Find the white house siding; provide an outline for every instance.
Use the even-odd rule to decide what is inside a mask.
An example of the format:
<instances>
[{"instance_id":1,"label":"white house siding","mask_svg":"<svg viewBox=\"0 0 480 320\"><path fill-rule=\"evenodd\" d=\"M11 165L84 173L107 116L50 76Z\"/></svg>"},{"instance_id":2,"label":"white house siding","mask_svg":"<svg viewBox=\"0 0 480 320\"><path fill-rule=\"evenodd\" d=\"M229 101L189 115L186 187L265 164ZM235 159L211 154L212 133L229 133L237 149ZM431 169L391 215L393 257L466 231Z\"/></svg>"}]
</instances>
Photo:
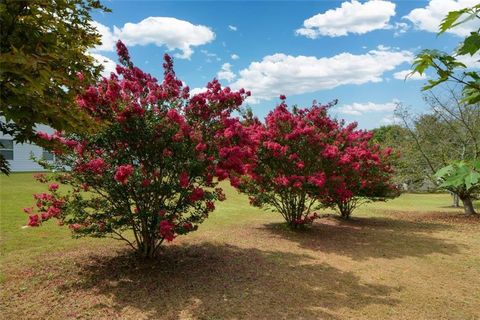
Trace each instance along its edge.
<instances>
[{"instance_id":1,"label":"white house siding","mask_svg":"<svg viewBox=\"0 0 480 320\"><path fill-rule=\"evenodd\" d=\"M12 172L39 171L45 171L41 166L31 159L31 155L38 159L42 159L44 149L34 144L26 143L21 144L14 142L13 147L13 160L8 160ZM40 124L37 128L37 131L42 131L51 134L55 131L51 128ZM12 137L8 135L4 135L0 133L0 139L7 139L11 141Z\"/></svg>"}]
</instances>

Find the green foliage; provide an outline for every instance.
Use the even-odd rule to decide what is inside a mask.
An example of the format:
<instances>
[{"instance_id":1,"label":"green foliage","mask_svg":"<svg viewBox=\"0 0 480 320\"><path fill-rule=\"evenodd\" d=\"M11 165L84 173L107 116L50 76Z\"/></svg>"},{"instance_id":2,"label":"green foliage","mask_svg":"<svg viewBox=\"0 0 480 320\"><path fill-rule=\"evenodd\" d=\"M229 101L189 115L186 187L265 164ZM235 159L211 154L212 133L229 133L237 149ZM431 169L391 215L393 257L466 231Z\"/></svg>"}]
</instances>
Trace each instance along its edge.
<instances>
[{"instance_id":1,"label":"green foliage","mask_svg":"<svg viewBox=\"0 0 480 320\"><path fill-rule=\"evenodd\" d=\"M374 138L377 142L386 147L392 147L401 152L401 158L395 163L396 173L396 182L401 183L407 183L410 188L423 190L435 187L435 173L441 168L456 160L471 160L480 159L480 104L468 104L461 102L461 90L460 85L453 88L443 85L424 94L424 100L430 108L430 112L420 115L413 115L405 108L399 105L396 111L396 116L403 122L402 126L394 125L376 129Z\"/></svg>"},{"instance_id":2,"label":"green foliage","mask_svg":"<svg viewBox=\"0 0 480 320\"><path fill-rule=\"evenodd\" d=\"M46 124L56 129L75 132L93 128L91 119L74 105L74 99L81 85L77 74L82 73L85 83L93 82L98 78L101 67L95 66L93 58L85 52L100 43L100 36L91 24L92 19L89 12L94 9L109 11L98 2L100 1L88 0L58 0L54 1L34 0L27 1L3 0L0 4L0 41L1 45L0 60L1 67L0 72L1 100L0 115L1 119L0 128L3 133L12 135L17 142L31 141L38 142L35 133L35 124Z\"/></svg>"},{"instance_id":3,"label":"green foliage","mask_svg":"<svg viewBox=\"0 0 480 320\"><path fill-rule=\"evenodd\" d=\"M439 170L435 175L439 182L439 187L457 194L464 204L465 214L476 214L473 202L480 192L480 160L475 161L455 161Z\"/></svg>"},{"instance_id":4,"label":"green foliage","mask_svg":"<svg viewBox=\"0 0 480 320\"><path fill-rule=\"evenodd\" d=\"M422 74L430 67L434 68L437 73L438 77L437 79L432 79L428 80L428 85L424 86L422 90L429 90L441 83L442 83L450 79L453 75L453 70L457 68L467 68L464 64L456 60L456 58L443 52L436 50L430 50L426 49L421 52L416 58L413 64L414 73L415 72Z\"/></svg>"},{"instance_id":5,"label":"green foliage","mask_svg":"<svg viewBox=\"0 0 480 320\"><path fill-rule=\"evenodd\" d=\"M451 55L437 50L424 50L416 56L413 65L413 73L418 73L423 74L428 68L433 68L437 74L437 78L429 80L427 85L423 87L423 90L429 90L442 83L448 81L453 81L462 84L464 88L463 93L463 101L470 104L476 103L480 102L480 78L477 72L468 71L464 71L459 74L457 73L458 69L463 69L467 67L458 60L457 56L470 54L472 56L480 50L480 29L473 32L462 41L456 50L455 54ZM480 4L471 7L449 12L442 22L439 27L441 34L467 21L480 18Z\"/></svg>"},{"instance_id":6,"label":"green foliage","mask_svg":"<svg viewBox=\"0 0 480 320\"><path fill-rule=\"evenodd\" d=\"M460 189L470 193L474 193L480 191L480 161L470 162L462 161L458 161L451 164L440 169L434 176L440 180L440 187L451 191Z\"/></svg>"}]
</instances>

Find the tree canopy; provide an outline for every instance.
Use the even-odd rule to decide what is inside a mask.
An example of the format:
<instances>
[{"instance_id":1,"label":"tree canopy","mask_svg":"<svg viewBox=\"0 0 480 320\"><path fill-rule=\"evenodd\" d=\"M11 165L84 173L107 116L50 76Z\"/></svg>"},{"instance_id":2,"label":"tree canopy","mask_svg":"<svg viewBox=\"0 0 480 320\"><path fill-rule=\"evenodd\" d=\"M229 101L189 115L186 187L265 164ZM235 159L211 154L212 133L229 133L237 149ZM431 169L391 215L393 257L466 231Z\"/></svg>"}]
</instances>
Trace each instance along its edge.
<instances>
[{"instance_id":1,"label":"tree canopy","mask_svg":"<svg viewBox=\"0 0 480 320\"><path fill-rule=\"evenodd\" d=\"M54 1L32 0L27 1L5 0L0 3L0 19L1 23L0 34L0 84L1 88L0 129L2 133L12 135L17 142L33 141L42 143L36 138L35 125L46 124L56 129L74 132L95 128L92 124L92 119L78 109L74 101L82 83L89 83L97 79L101 70L87 50L100 43L100 36L91 23L91 11L96 9L108 11L99 1L89 0L58 0ZM0 162L0 166L3 172L8 172L7 162L2 158ZM81 74L83 79L79 79L78 74Z\"/></svg>"}]
</instances>

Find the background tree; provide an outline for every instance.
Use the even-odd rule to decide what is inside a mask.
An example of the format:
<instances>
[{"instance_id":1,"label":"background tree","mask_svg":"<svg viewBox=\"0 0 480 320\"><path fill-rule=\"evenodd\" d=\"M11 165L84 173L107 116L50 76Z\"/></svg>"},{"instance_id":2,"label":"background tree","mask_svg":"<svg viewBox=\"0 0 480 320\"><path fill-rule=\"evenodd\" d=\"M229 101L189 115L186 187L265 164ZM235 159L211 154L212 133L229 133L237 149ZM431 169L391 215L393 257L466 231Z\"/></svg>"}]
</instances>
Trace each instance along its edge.
<instances>
[{"instance_id":1,"label":"background tree","mask_svg":"<svg viewBox=\"0 0 480 320\"><path fill-rule=\"evenodd\" d=\"M95 65L92 57L86 51L100 43L100 36L92 25L90 13L93 9L108 11L99 1L89 0L58 0L54 1L34 0L23 1L17 0L3 0L0 4L0 45L0 83L1 91L0 102L0 130L5 134L12 135L17 142L32 141L38 143L46 143L35 136L35 124L46 124L58 130L81 131L95 127L87 115L76 107L73 101L81 85L76 73L81 73L87 83L97 79L101 68ZM8 163L2 158L0 162L0 171L8 173Z\"/></svg>"},{"instance_id":2,"label":"background tree","mask_svg":"<svg viewBox=\"0 0 480 320\"><path fill-rule=\"evenodd\" d=\"M439 179L441 188L445 189L458 195L464 206L465 214L474 215L476 212L472 201L477 197L480 192L480 161L457 161L439 170L438 171L435 176Z\"/></svg>"},{"instance_id":3,"label":"background tree","mask_svg":"<svg viewBox=\"0 0 480 320\"><path fill-rule=\"evenodd\" d=\"M411 188L422 184L425 179L426 174L424 170L423 160L419 154L415 147L415 143L407 128L398 124L392 124L379 127L372 130L373 133L372 142L379 144L384 148L392 148L399 153L399 157L392 158L392 166L395 168L393 178L393 183Z\"/></svg>"},{"instance_id":4,"label":"background tree","mask_svg":"<svg viewBox=\"0 0 480 320\"><path fill-rule=\"evenodd\" d=\"M402 125L396 125L387 129L377 130L375 136L384 146L395 146L401 153L401 157L395 164L397 182L407 183L412 190L434 188L436 179L434 175L438 170L455 160L473 160L478 159L480 146L480 104L469 104L462 101L461 87L457 86L453 87L443 85L425 93L424 100L429 108L429 112L418 115L412 115L409 110L401 105L397 106L396 115Z\"/></svg>"},{"instance_id":5,"label":"background tree","mask_svg":"<svg viewBox=\"0 0 480 320\"><path fill-rule=\"evenodd\" d=\"M401 157L394 162L395 172L395 182L400 183L407 183L409 190L432 190L436 188L438 179L434 176L438 170L458 160L474 161L479 158L480 116L480 103L470 104L462 99L461 86L457 85L452 87L444 84L424 93L424 99L429 108L429 112L418 115L412 115L407 108L399 105L396 111L396 115L402 125L395 125L375 130L375 139L385 146L393 146L401 152ZM459 206L459 197L453 193L454 197L454 206Z\"/></svg>"},{"instance_id":6,"label":"background tree","mask_svg":"<svg viewBox=\"0 0 480 320\"><path fill-rule=\"evenodd\" d=\"M58 132L52 136L40 133L43 139L56 141L64 146L56 151L57 157L55 183L49 185L49 192L35 195L38 210L28 209L30 226L37 226L48 219L56 218L71 228L75 236L111 237L125 241L143 257L153 257L164 240L171 241L177 236L196 230L198 226L215 208L215 200L224 200L224 195L214 178L225 179L231 173L244 174L242 157L249 155L249 147L242 142L247 138L238 119L231 118L230 114L238 108L249 94L243 90L234 92L227 88L222 88L216 80L207 85L207 91L190 97L189 91L175 75L171 58L165 55L163 83L133 66L125 46L120 41L116 48L123 66L117 66L117 73L100 81L97 85L88 87L77 100L79 106L104 124L99 132L91 133L63 134ZM127 230L133 232L133 239L124 234ZM61 184L68 184L71 188L59 188ZM41 175L40 180L47 183L46 178Z\"/></svg>"}]
</instances>

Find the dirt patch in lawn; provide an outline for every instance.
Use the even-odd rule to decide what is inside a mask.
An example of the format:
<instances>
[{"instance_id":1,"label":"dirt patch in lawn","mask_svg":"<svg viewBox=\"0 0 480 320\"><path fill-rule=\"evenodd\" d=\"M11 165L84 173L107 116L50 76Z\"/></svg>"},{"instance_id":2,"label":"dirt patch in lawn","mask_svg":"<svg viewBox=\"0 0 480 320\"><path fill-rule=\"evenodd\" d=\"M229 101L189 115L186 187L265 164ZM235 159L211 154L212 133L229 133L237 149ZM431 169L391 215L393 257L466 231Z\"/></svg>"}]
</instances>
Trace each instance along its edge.
<instances>
[{"instance_id":1,"label":"dirt patch in lawn","mask_svg":"<svg viewBox=\"0 0 480 320\"><path fill-rule=\"evenodd\" d=\"M354 260L362 260L374 258L385 258L390 259L406 257L420 257L435 253L449 255L459 253L462 246L431 235L432 233L453 229L450 225L438 223L422 223L405 220L397 220L389 218L356 218L346 221L333 217L327 217L318 221L310 229L300 232L286 229L282 223L266 224L263 228L271 232L274 236L284 238L297 243L300 247L321 252L345 255Z\"/></svg>"},{"instance_id":2,"label":"dirt patch in lawn","mask_svg":"<svg viewBox=\"0 0 480 320\"><path fill-rule=\"evenodd\" d=\"M371 304L393 306L399 301L389 295L399 289L385 285L363 283L353 272L346 272L323 263L319 263L307 255L241 248L236 246L204 243L198 245L168 246L156 260L140 260L126 250L113 253L79 254L65 259L70 261L68 268L59 267L58 258L46 259L45 264L55 264L51 268L30 269L24 275L37 280L35 285L29 287L28 295L15 296L19 300L27 299L30 303L8 307L11 316L24 318L110 318L137 319L143 318L160 319L196 318L205 319L286 319L299 318L314 319L325 318L336 319L335 313L344 308L360 308Z\"/></svg>"},{"instance_id":3,"label":"dirt patch in lawn","mask_svg":"<svg viewBox=\"0 0 480 320\"><path fill-rule=\"evenodd\" d=\"M480 227L480 214L472 215L467 215L462 213L452 212L424 212L420 213L416 212L400 211L394 211L390 213L393 218L412 221L422 222L435 222L451 224L457 224L470 225Z\"/></svg>"},{"instance_id":4,"label":"dirt patch in lawn","mask_svg":"<svg viewBox=\"0 0 480 320\"><path fill-rule=\"evenodd\" d=\"M394 216L370 218L355 217L350 221L343 221L331 216L318 220L311 229L302 233L289 231L282 224L253 222L201 230L189 236L182 237L165 247L160 256L153 260L140 260L121 244L91 247L87 246L63 252L56 251L38 256L35 263L20 265L12 260L3 267L6 277L1 290L1 309L6 319L350 319L466 319L480 316L477 310L479 295L473 288L478 288L479 239L478 232L465 231L462 225L405 219Z\"/></svg>"}]
</instances>

